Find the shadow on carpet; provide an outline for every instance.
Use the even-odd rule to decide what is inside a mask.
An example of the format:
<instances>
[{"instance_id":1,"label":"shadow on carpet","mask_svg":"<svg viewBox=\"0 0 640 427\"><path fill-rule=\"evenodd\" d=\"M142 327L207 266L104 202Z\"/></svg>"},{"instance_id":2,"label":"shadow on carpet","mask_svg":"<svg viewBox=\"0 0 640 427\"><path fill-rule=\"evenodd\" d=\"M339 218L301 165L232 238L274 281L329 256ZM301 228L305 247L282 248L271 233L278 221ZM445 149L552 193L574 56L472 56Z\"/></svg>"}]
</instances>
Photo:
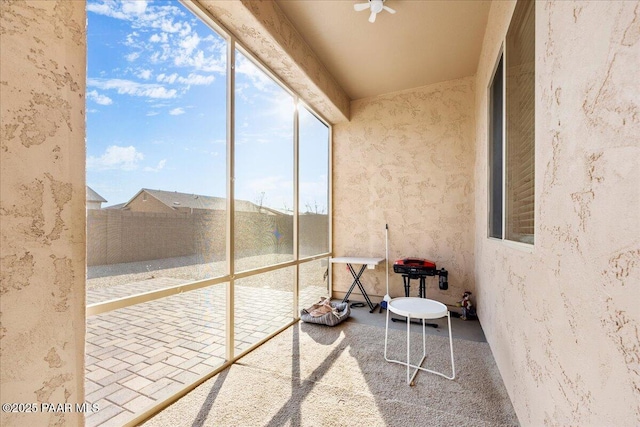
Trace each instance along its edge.
<instances>
[{"instance_id":1,"label":"shadow on carpet","mask_svg":"<svg viewBox=\"0 0 640 427\"><path fill-rule=\"evenodd\" d=\"M333 328L320 325L299 323L289 328L191 392L143 424L147 426L338 426L351 425L374 426L439 426L462 425L487 426L518 426L518 422L487 343L453 339L457 378L452 381L424 372L418 373L414 387L406 385L406 367L386 362L383 357L384 329L347 321ZM450 374L448 338L427 335L427 357L424 366ZM405 331L391 330L389 336L389 357L402 360L406 357ZM412 361L418 361L422 350L421 336L417 325L412 337Z\"/></svg>"}]
</instances>

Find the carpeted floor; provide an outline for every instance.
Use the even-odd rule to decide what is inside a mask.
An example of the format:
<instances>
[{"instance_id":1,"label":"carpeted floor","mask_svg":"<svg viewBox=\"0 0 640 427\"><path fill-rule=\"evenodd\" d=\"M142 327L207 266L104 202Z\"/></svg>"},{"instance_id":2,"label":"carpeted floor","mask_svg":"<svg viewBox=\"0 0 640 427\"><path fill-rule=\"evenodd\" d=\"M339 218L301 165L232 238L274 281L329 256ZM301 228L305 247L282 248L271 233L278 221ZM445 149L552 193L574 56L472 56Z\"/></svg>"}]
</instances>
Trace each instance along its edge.
<instances>
[{"instance_id":1,"label":"carpeted floor","mask_svg":"<svg viewBox=\"0 0 640 427\"><path fill-rule=\"evenodd\" d=\"M487 343L453 339L457 378L452 381L421 371L413 387L406 385L406 367L385 362L383 356L384 328L357 323L350 319L334 328L310 324L300 323L288 329L243 358L143 424L147 426L341 426L350 425L373 426L444 426L459 425L492 426L519 425ZM450 374L448 338L429 334L427 338L427 359L424 366ZM395 329L390 331L389 357L399 359L406 357L405 331ZM421 335L416 324L412 334L415 362L421 352Z\"/></svg>"}]
</instances>

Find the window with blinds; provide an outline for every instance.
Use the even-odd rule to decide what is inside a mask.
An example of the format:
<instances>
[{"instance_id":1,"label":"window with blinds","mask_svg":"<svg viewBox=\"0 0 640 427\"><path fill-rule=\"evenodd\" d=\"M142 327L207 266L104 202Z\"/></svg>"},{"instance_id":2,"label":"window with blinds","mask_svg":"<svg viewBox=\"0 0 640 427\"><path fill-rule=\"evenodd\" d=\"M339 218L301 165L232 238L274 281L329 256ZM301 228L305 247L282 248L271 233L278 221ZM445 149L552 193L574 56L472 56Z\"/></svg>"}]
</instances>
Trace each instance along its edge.
<instances>
[{"instance_id":1,"label":"window with blinds","mask_svg":"<svg viewBox=\"0 0 640 427\"><path fill-rule=\"evenodd\" d=\"M527 0L519 0L516 6L506 38L506 137L506 205L505 238L510 240L534 244L534 145L535 89L535 1Z\"/></svg>"},{"instance_id":2,"label":"window with blinds","mask_svg":"<svg viewBox=\"0 0 640 427\"><path fill-rule=\"evenodd\" d=\"M490 138L489 145L489 236L529 244L534 244L535 180L535 2L531 0L519 0L516 5L504 45L504 53L500 56L496 70L489 89L490 108L489 113Z\"/></svg>"}]
</instances>

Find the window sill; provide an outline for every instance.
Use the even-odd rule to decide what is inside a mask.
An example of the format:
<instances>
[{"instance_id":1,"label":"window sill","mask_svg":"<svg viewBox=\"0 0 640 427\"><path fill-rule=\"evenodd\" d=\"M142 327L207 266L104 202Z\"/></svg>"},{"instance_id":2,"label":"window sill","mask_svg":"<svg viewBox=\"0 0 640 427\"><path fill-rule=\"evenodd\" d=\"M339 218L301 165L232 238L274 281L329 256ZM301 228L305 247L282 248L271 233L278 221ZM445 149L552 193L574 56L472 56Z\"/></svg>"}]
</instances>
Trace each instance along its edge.
<instances>
[{"instance_id":1,"label":"window sill","mask_svg":"<svg viewBox=\"0 0 640 427\"><path fill-rule=\"evenodd\" d=\"M491 237L488 237L488 240L520 251L528 253L535 253L535 245L508 240L495 238Z\"/></svg>"}]
</instances>

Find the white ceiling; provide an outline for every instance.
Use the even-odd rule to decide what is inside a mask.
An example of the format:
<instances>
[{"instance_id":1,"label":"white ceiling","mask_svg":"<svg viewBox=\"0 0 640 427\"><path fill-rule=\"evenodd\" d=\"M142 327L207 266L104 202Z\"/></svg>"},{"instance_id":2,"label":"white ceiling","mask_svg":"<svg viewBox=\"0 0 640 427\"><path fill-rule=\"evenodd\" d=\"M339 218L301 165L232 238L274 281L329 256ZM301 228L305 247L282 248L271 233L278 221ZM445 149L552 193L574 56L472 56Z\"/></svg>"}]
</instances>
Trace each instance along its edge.
<instances>
[{"instance_id":1,"label":"white ceiling","mask_svg":"<svg viewBox=\"0 0 640 427\"><path fill-rule=\"evenodd\" d=\"M378 14L375 24L368 23L369 10L356 12L352 6L363 1L349 0L276 0L277 4L351 99L359 99L473 75L475 74L486 25L490 1L478 0L386 0L385 5L398 11L393 15L385 11Z\"/></svg>"}]
</instances>

